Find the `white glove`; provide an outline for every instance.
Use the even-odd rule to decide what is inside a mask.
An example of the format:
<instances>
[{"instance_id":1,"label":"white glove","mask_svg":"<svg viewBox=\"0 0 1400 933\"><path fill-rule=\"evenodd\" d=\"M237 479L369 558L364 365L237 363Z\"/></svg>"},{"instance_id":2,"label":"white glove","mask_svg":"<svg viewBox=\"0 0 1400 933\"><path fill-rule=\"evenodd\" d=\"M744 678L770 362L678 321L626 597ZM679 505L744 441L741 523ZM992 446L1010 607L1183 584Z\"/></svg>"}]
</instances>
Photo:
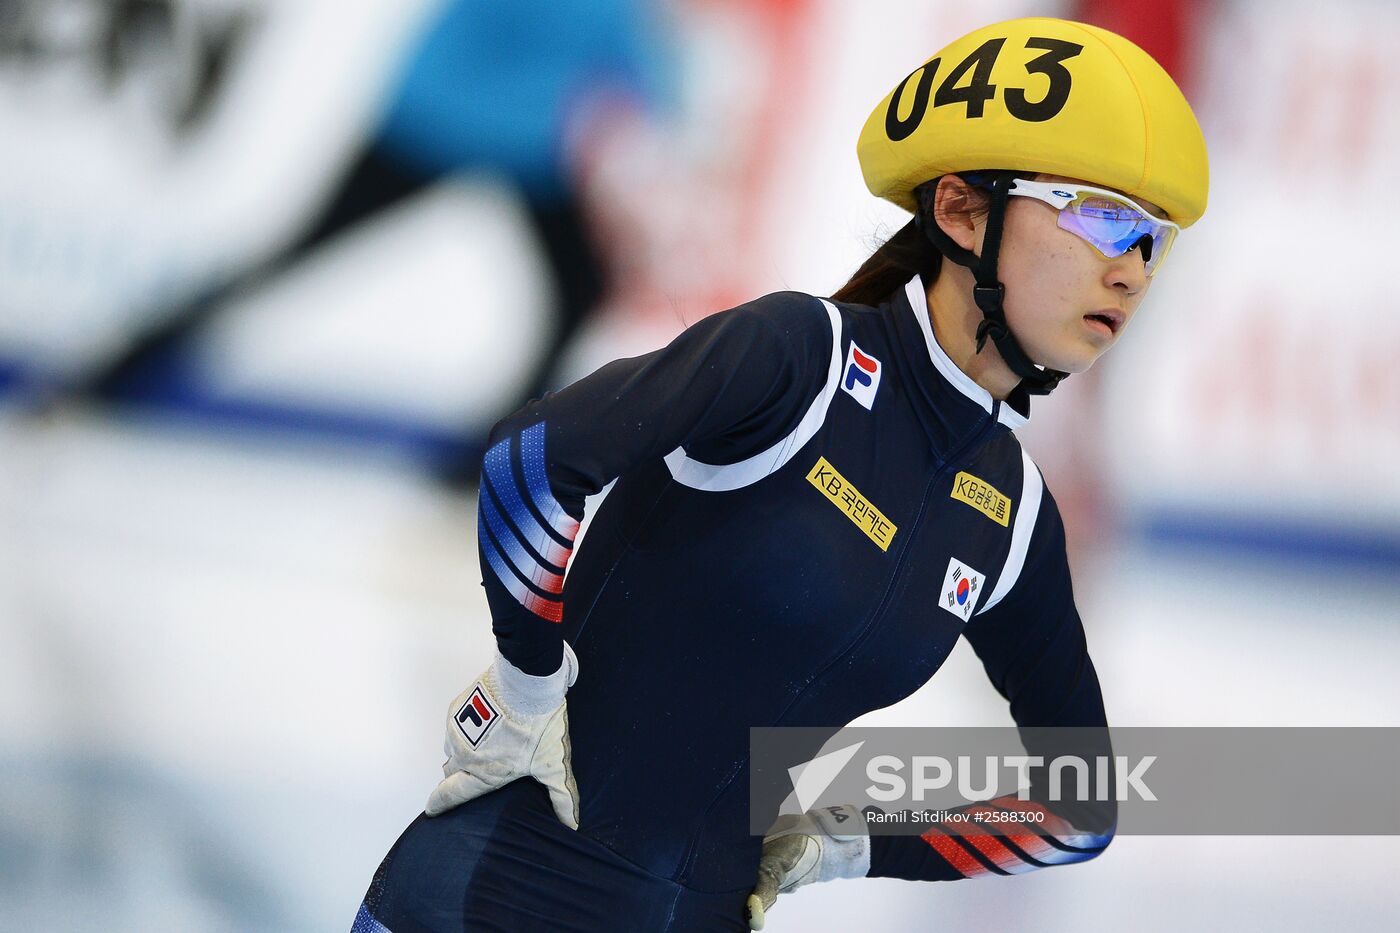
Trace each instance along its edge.
<instances>
[{"instance_id":1,"label":"white glove","mask_svg":"<svg viewBox=\"0 0 1400 933\"><path fill-rule=\"evenodd\" d=\"M765 911L773 906L779 893L786 893L806 884L843 878L865 877L870 868L870 840L864 814L853 805L822 807L799 816L787 815L779 818L765 835L756 886L747 903L748 920L751 930L762 930L765 919Z\"/></svg>"},{"instance_id":2,"label":"white glove","mask_svg":"<svg viewBox=\"0 0 1400 933\"><path fill-rule=\"evenodd\" d=\"M569 645L564 642L562 666L553 675L539 676L528 675L499 654L476 682L450 705L444 749L448 757L443 766L444 778L431 794L424 812L433 817L528 774L547 787L555 812L562 823L573 829L578 829L579 804L577 786L572 772L565 695L577 678L578 661Z\"/></svg>"}]
</instances>

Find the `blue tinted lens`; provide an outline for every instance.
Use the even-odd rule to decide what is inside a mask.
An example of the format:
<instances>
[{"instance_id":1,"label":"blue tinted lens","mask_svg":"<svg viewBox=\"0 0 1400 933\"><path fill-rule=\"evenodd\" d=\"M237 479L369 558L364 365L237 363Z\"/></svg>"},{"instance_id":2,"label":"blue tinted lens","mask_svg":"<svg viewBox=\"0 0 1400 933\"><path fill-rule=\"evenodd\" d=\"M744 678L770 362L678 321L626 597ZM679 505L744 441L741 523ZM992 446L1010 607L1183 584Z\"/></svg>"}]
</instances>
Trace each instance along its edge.
<instances>
[{"instance_id":1,"label":"blue tinted lens","mask_svg":"<svg viewBox=\"0 0 1400 933\"><path fill-rule=\"evenodd\" d=\"M1128 204L1099 195L1085 194L1061 210L1058 219L1058 226L1081 237L1095 247L1107 258L1117 258L1131 249L1146 235L1152 238L1151 254L1146 270L1151 274L1169 249L1175 231Z\"/></svg>"}]
</instances>

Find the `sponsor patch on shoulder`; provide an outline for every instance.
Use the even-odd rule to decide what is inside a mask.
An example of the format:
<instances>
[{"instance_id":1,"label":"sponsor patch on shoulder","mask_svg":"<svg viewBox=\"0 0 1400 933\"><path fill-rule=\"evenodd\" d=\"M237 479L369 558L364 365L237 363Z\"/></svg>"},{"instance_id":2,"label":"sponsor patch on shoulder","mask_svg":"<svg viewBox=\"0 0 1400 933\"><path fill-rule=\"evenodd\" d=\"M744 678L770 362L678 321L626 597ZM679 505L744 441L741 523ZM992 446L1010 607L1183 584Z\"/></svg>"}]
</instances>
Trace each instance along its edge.
<instances>
[{"instance_id":1,"label":"sponsor patch on shoulder","mask_svg":"<svg viewBox=\"0 0 1400 933\"><path fill-rule=\"evenodd\" d=\"M985 584L985 576L955 558L951 558L944 579L939 602L943 608L957 616L964 622L969 619Z\"/></svg>"},{"instance_id":2,"label":"sponsor patch on shoulder","mask_svg":"<svg viewBox=\"0 0 1400 933\"><path fill-rule=\"evenodd\" d=\"M976 509L1006 528L1009 524L1012 500L987 482L966 472L958 472L955 476L951 493L951 497Z\"/></svg>"},{"instance_id":3,"label":"sponsor patch on shoulder","mask_svg":"<svg viewBox=\"0 0 1400 933\"><path fill-rule=\"evenodd\" d=\"M473 690L454 717L459 729L472 747L476 747L492 729L499 718L499 714L488 696L478 684Z\"/></svg>"},{"instance_id":4,"label":"sponsor patch on shoulder","mask_svg":"<svg viewBox=\"0 0 1400 933\"><path fill-rule=\"evenodd\" d=\"M830 502L842 510L863 533L883 551L887 550L897 530L895 526L822 456L807 474L808 481L828 498Z\"/></svg>"},{"instance_id":5,"label":"sponsor patch on shoulder","mask_svg":"<svg viewBox=\"0 0 1400 933\"><path fill-rule=\"evenodd\" d=\"M879 386L883 366L880 361L865 353L852 341L849 348L842 380L842 389L868 410L873 410L873 405Z\"/></svg>"}]
</instances>

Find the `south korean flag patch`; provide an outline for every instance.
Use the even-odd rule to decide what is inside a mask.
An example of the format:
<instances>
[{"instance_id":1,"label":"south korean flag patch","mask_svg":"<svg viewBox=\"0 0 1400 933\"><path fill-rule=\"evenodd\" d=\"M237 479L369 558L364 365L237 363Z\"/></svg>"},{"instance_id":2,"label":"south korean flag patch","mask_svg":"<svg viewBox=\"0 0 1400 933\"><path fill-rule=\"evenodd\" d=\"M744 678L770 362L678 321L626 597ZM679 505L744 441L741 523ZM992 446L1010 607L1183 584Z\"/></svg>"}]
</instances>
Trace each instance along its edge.
<instances>
[{"instance_id":1,"label":"south korean flag patch","mask_svg":"<svg viewBox=\"0 0 1400 933\"><path fill-rule=\"evenodd\" d=\"M495 725L500 715L490 698L478 684L455 715L454 719L466 740L473 748L477 747Z\"/></svg>"},{"instance_id":2,"label":"south korean flag patch","mask_svg":"<svg viewBox=\"0 0 1400 933\"><path fill-rule=\"evenodd\" d=\"M939 602L941 607L957 616L964 624L969 619L985 584L984 575L952 557L949 563L942 586Z\"/></svg>"}]
</instances>

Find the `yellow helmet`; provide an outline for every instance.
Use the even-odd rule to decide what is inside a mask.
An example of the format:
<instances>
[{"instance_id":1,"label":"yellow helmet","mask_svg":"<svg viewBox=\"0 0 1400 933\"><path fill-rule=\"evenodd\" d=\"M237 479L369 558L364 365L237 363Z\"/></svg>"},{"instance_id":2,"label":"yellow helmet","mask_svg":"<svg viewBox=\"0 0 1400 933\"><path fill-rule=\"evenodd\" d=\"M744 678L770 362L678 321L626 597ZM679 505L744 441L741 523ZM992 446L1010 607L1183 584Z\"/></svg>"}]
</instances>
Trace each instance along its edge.
<instances>
[{"instance_id":1,"label":"yellow helmet","mask_svg":"<svg viewBox=\"0 0 1400 933\"><path fill-rule=\"evenodd\" d=\"M1147 53L1121 36L1094 26L1052 18L1024 18L984 27L951 43L904 80L873 110L860 135L856 151L869 191L910 211L916 211L914 187L949 173L995 168L1073 176L1158 204L1182 228L1194 223L1206 210L1208 187L1207 155L1203 135L1190 106L1173 80Z\"/></svg>"}]
</instances>

